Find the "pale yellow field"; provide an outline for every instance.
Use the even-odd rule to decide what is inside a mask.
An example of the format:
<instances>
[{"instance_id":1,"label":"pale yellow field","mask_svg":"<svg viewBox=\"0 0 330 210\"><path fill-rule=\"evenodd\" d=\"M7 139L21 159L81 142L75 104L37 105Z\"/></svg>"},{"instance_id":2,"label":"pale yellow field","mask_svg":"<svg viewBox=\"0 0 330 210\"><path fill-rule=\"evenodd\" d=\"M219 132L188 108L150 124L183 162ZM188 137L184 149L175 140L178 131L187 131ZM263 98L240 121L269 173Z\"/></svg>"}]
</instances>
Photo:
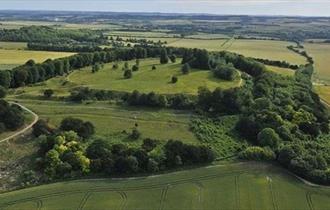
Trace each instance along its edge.
<instances>
[{"instance_id":1,"label":"pale yellow field","mask_svg":"<svg viewBox=\"0 0 330 210\"><path fill-rule=\"evenodd\" d=\"M328 104L328 105L330 109L330 86L317 85L316 87L315 85L315 89L318 94L320 94L320 96L322 99L323 100Z\"/></svg>"},{"instance_id":2,"label":"pale yellow field","mask_svg":"<svg viewBox=\"0 0 330 210\"><path fill-rule=\"evenodd\" d=\"M307 51L314 59L315 63L315 68L314 79L320 82L325 83L330 85L330 44L320 43L313 44L311 43L308 43L304 44Z\"/></svg>"},{"instance_id":3,"label":"pale yellow field","mask_svg":"<svg viewBox=\"0 0 330 210\"><path fill-rule=\"evenodd\" d=\"M18 65L23 64L30 59L32 59L36 62L42 62L50 58L50 59L54 59L68 56L73 55L73 53L59 52L55 52L35 51L15 50L8 50L0 49L0 65Z\"/></svg>"},{"instance_id":4,"label":"pale yellow field","mask_svg":"<svg viewBox=\"0 0 330 210\"><path fill-rule=\"evenodd\" d=\"M225 39L221 40L207 40L185 39L178 39L177 41L169 40L169 46L178 47L195 48L199 48L206 49L210 51L218 51L225 50L236 53L241 54L248 57L260 58L273 60L286 61L293 64L305 64L307 60L303 57L294 53L287 49L287 46L294 44L292 43L283 41L263 40L247 40L233 39L229 40L229 41Z\"/></svg>"}]
</instances>

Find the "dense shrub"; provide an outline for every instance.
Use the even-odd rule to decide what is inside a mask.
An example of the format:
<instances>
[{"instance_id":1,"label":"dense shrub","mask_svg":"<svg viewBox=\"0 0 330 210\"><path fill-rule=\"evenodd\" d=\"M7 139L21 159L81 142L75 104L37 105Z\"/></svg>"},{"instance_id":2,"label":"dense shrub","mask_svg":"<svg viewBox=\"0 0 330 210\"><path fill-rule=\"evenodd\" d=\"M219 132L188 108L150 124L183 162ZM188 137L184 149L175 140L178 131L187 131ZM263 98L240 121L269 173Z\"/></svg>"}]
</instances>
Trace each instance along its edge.
<instances>
[{"instance_id":1,"label":"dense shrub","mask_svg":"<svg viewBox=\"0 0 330 210\"><path fill-rule=\"evenodd\" d=\"M266 161L275 160L276 157L274 152L271 149L267 148L263 148L255 146L253 147L249 147L245 150L239 154L239 156L241 159L252 160L264 160Z\"/></svg>"},{"instance_id":2,"label":"dense shrub","mask_svg":"<svg viewBox=\"0 0 330 210\"><path fill-rule=\"evenodd\" d=\"M69 117L64 119L63 119L60 126L60 129L64 131L72 131L76 132L79 136L85 139L89 138L90 137L95 133L95 129L94 125L90 122L86 121L85 123L83 120L75 118Z\"/></svg>"}]
</instances>

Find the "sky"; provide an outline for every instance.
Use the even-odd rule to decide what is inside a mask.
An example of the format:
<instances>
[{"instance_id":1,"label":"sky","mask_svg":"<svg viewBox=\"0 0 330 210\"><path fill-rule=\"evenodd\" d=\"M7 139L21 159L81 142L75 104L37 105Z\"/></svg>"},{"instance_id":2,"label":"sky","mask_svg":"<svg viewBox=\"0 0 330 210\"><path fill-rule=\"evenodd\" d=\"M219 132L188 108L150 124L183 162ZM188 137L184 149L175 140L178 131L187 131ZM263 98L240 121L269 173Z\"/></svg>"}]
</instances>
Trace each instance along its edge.
<instances>
[{"instance_id":1,"label":"sky","mask_svg":"<svg viewBox=\"0 0 330 210\"><path fill-rule=\"evenodd\" d=\"M252 15L279 15L302 16L330 16L330 0L0 0L0 10L57 10L80 11L101 11L124 12L152 12L175 13L204 13L225 15L229 14Z\"/></svg>"}]
</instances>

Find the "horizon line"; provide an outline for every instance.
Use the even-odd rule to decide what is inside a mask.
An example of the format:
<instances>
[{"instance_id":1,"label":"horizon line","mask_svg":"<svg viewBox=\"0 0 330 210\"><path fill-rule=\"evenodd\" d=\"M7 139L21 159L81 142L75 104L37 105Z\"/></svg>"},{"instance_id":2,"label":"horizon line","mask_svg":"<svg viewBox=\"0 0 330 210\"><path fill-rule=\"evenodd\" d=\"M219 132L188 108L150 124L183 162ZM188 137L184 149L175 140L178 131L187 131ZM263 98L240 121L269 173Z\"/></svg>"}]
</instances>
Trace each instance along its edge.
<instances>
[{"instance_id":1,"label":"horizon line","mask_svg":"<svg viewBox=\"0 0 330 210\"><path fill-rule=\"evenodd\" d=\"M196 16L200 15L209 16L240 16L261 17L291 17L312 18L330 18L330 13L327 17L326 15L322 16L298 15L280 15L260 14L253 15L249 14L226 14L208 13L200 12L202 13L190 12L164 12L150 11L142 12L144 11L139 12L133 11L107 11L87 10L71 10L73 9L65 10L61 10L41 9L0 9L0 12L52 12L79 12L100 13L111 13L132 14L166 14L171 15L169 14L176 15L185 15Z\"/></svg>"}]
</instances>

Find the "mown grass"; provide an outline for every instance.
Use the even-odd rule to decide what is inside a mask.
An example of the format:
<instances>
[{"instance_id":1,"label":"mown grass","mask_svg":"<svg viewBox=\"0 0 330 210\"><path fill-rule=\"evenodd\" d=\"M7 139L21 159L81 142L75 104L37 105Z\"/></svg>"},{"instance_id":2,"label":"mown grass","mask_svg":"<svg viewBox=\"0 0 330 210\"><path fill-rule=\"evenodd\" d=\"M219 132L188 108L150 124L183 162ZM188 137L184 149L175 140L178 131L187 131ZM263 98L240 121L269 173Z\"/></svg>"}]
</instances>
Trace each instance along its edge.
<instances>
[{"instance_id":1,"label":"mown grass","mask_svg":"<svg viewBox=\"0 0 330 210\"><path fill-rule=\"evenodd\" d=\"M223 88L230 88L240 85L240 80L232 81L226 81L214 78L211 72L194 69L187 75L183 75L181 72L181 64L179 63L160 65L158 59L148 59L140 61L140 70L136 72L133 72L133 77L130 79L124 79L122 68L124 63L120 64L118 69L114 70L112 64L108 64L97 73L92 73L91 68L85 68L80 71L76 71L70 75L69 74L68 80L78 85L87 86L94 89L101 89L131 92L134 90L138 90L141 92L149 92L153 91L157 93L166 93L164 94L179 93L196 94L199 87L204 86L212 90L218 87ZM171 83L172 76L178 76L178 82L174 84ZM152 65L155 65L157 69L152 71ZM131 67L136 62L134 61L129 63Z\"/></svg>"},{"instance_id":2,"label":"mown grass","mask_svg":"<svg viewBox=\"0 0 330 210\"><path fill-rule=\"evenodd\" d=\"M67 117L74 117L90 121L96 126L96 135L104 137L108 137L122 133L130 133L137 123L139 131L142 133L141 139L146 138L152 138L162 140L176 139L192 143L198 143L194 134L190 131L189 124L192 115L190 112L169 110L144 108L139 108L118 106L103 102L87 104L80 104L61 102L37 100L18 100L20 103L33 111L43 119L49 120L51 125L58 126L62 120Z\"/></svg>"},{"instance_id":3,"label":"mown grass","mask_svg":"<svg viewBox=\"0 0 330 210\"><path fill-rule=\"evenodd\" d=\"M64 182L25 189L0 195L0 207L7 209L79 209L91 209L95 210L108 209L142 209L146 210L163 209L179 210L186 209L224 209L229 210L233 209L240 210L271 209L285 210L290 209L308 210L312 209L319 210L329 209L329 203L330 190L322 187L318 188L307 186L293 177L287 174L284 170L272 165L257 163L245 163L241 164L216 165L212 167L195 169L136 179L113 179L87 180Z\"/></svg>"},{"instance_id":4,"label":"mown grass","mask_svg":"<svg viewBox=\"0 0 330 210\"><path fill-rule=\"evenodd\" d=\"M59 52L55 52L35 51L15 50L10 50L0 49L0 66L15 66L23 64L29 60L32 59L36 62L42 62L48 59L54 59L58 58L65 57L72 55L74 53Z\"/></svg>"},{"instance_id":5,"label":"mown grass","mask_svg":"<svg viewBox=\"0 0 330 210\"><path fill-rule=\"evenodd\" d=\"M211 147L215 152L218 158L230 157L234 155L243 148L247 144L246 141L239 137L239 136L235 130L235 126L238 120L238 116L225 116L217 119L197 118L193 119L190 124L192 130L200 142Z\"/></svg>"}]
</instances>

